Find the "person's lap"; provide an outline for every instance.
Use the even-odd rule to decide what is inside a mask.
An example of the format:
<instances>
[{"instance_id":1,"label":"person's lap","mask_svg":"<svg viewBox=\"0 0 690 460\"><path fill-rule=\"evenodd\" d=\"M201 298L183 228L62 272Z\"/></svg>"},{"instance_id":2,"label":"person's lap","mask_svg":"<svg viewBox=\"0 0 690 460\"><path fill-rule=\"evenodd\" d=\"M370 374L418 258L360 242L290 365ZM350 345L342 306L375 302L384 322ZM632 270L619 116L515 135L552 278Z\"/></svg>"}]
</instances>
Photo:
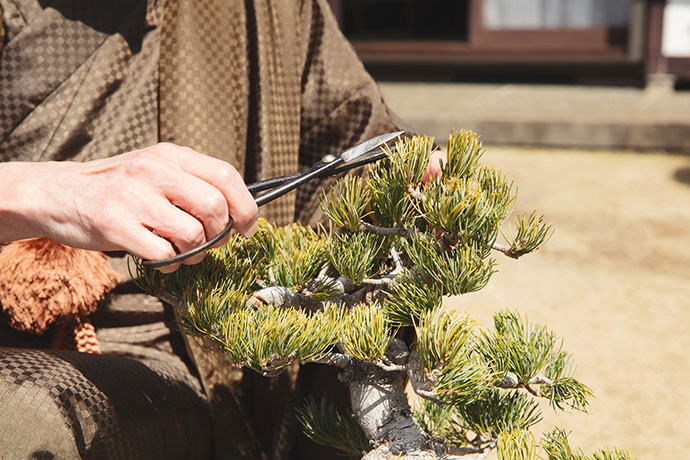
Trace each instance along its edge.
<instances>
[{"instance_id":1,"label":"person's lap","mask_svg":"<svg viewBox=\"0 0 690 460\"><path fill-rule=\"evenodd\" d=\"M95 355L66 351L0 347L0 458L125 458L129 459L160 458L208 458L211 446L211 423L207 405L198 382L180 368L157 360L141 361L111 354Z\"/></svg>"}]
</instances>

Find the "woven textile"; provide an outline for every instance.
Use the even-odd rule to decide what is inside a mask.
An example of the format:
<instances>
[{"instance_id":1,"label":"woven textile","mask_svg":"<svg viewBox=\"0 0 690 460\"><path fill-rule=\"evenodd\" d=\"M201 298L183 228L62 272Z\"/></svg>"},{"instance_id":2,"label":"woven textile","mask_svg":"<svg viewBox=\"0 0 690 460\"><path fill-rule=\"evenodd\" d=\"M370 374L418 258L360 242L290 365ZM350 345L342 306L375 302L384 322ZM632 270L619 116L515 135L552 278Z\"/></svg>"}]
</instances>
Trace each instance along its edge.
<instances>
[{"instance_id":1,"label":"woven textile","mask_svg":"<svg viewBox=\"0 0 690 460\"><path fill-rule=\"evenodd\" d=\"M138 361L114 355L94 355L75 352L0 348L0 407L4 408L0 421L0 455L4 458L47 458L70 459L80 458L121 459L150 458L183 459L207 458L210 450L210 418L203 416L207 410L200 386L191 379L181 382L180 371L158 360Z\"/></svg>"},{"instance_id":2,"label":"woven textile","mask_svg":"<svg viewBox=\"0 0 690 460\"><path fill-rule=\"evenodd\" d=\"M16 29L2 51L0 58L0 160L87 160L111 156L155 143L158 139L157 120L158 113L157 100L159 23L162 9L160 4L133 0L105 0L97 2L86 0L67 0L50 2L50 7L43 9L37 0L2 0L3 15L7 16L12 10Z\"/></svg>"}]
</instances>

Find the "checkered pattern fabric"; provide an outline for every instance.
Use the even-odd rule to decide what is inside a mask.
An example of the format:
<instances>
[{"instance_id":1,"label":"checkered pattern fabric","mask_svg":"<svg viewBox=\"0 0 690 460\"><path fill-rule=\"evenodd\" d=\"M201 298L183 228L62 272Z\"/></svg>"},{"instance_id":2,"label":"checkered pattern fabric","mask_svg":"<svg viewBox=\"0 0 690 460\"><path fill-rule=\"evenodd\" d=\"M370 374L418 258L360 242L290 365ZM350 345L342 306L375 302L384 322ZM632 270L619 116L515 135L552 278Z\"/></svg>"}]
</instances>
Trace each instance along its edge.
<instances>
[{"instance_id":1,"label":"checkered pattern fabric","mask_svg":"<svg viewBox=\"0 0 690 460\"><path fill-rule=\"evenodd\" d=\"M4 408L0 421L0 452L3 458L97 458L101 459L170 458L186 459L207 458L210 450L210 421L200 387L193 381L182 382L178 379L179 371L160 361L138 361L115 355L94 355L75 352L0 348L0 407Z\"/></svg>"},{"instance_id":2,"label":"checkered pattern fabric","mask_svg":"<svg viewBox=\"0 0 690 460\"><path fill-rule=\"evenodd\" d=\"M4 17L15 11L10 21L18 23L12 39L7 42L0 57L0 161L15 159L30 161L43 160L84 160L107 157L156 143L158 138L157 120L158 116L157 97L159 27L162 5L157 2L146 3L138 0L108 0L93 2L88 0L56 1L43 10L36 0L2 0L8 5L13 4L15 9L4 8ZM14 16L21 17L22 21L14 20Z\"/></svg>"}]
</instances>

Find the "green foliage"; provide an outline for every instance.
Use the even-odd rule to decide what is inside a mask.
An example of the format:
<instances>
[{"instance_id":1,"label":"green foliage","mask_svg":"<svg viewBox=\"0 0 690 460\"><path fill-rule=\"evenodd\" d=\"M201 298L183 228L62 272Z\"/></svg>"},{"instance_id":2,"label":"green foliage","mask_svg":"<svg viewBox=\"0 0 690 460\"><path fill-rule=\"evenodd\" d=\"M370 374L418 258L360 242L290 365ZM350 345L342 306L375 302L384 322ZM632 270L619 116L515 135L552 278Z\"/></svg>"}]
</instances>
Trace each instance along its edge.
<instances>
[{"instance_id":1,"label":"green foliage","mask_svg":"<svg viewBox=\"0 0 690 460\"><path fill-rule=\"evenodd\" d=\"M431 236L424 234L418 234L401 244L411 261L417 269L440 286L444 295L455 295L480 290L487 284L494 271L495 262L491 260L485 261L478 250L469 244L456 247L453 251L439 251L438 244Z\"/></svg>"},{"instance_id":2,"label":"green foliage","mask_svg":"<svg viewBox=\"0 0 690 460\"><path fill-rule=\"evenodd\" d=\"M500 437L497 446L498 460L539 460L539 448L535 439L531 432L522 430L503 433Z\"/></svg>"},{"instance_id":3,"label":"green foliage","mask_svg":"<svg viewBox=\"0 0 690 460\"><path fill-rule=\"evenodd\" d=\"M339 339L341 346L347 354L364 362L378 362L383 356L388 347L393 336L390 323L386 316L384 310L376 303L371 304L359 304L348 312L344 319L344 324L340 332Z\"/></svg>"},{"instance_id":4,"label":"green foliage","mask_svg":"<svg viewBox=\"0 0 690 460\"><path fill-rule=\"evenodd\" d=\"M452 177L464 177L473 174L479 166L479 161L483 153L481 142L476 134L467 130L463 130L451 133L448 140L447 155L447 161L442 170L442 180Z\"/></svg>"},{"instance_id":5,"label":"green foliage","mask_svg":"<svg viewBox=\"0 0 690 460\"><path fill-rule=\"evenodd\" d=\"M522 385L526 384L541 371L546 367L555 345L555 338L545 327L537 325L530 325L526 318L522 318L516 312L505 311L494 314L495 335L484 335L485 341L479 346L479 350L491 350L491 357L499 356L502 360L498 362L495 370L500 376L510 372L515 374Z\"/></svg>"},{"instance_id":6,"label":"green foliage","mask_svg":"<svg viewBox=\"0 0 690 460\"><path fill-rule=\"evenodd\" d=\"M548 398L552 406L561 410L565 409L566 405L574 409L587 412L588 400L593 394L591 390L585 385L571 377L561 377L552 380L552 385L542 385L542 393L544 397Z\"/></svg>"},{"instance_id":7,"label":"green foliage","mask_svg":"<svg viewBox=\"0 0 690 460\"><path fill-rule=\"evenodd\" d=\"M161 289L163 282L164 275L158 270L151 270L144 267L141 260L136 258L127 258L127 267L129 275L133 280L137 287L142 290L154 294L158 294Z\"/></svg>"},{"instance_id":8,"label":"green foliage","mask_svg":"<svg viewBox=\"0 0 690 460\"><path fill-rule=\"evenodd\" d=\"M528 216L524 215L517 218L517 232L508 255L511 257L517 258L521 256L532 252L540 248L546 242L553 232L553 227L547 224L543 220L543 216L538 216L533 213Z\"/></svg>"},{"instance_id":9,"label":"green foliage","mask_svg":"<svg viewBox=\"0 0 690 460\"><path fill-rule=\"evenodd\" d=\"M468 443L467 435L469 432L481 435L483 439L494 440L498 439L503 435L527 430L541 420L541 415L537 403L521 393L500 391L494 389L486 392L483 397L470 403L444 406L431 401L425 401L420 407L415 410L415 418L429 435L442 437L453 446L462 446Z\"/></svg>"},{"instance_id":10,"label":"green foliage","mask_svg":"<svg viewBox=\"0 0 690 460\"><path fill-rule=\"evenodd\" d=\"M513 182L503 176L501 171L491 167L483 166L478 169L476 179L481 185L481 189L485 191L487 200L490 204L492 215L492 220L496 222L501 222L507 217L511 210L511 205L516 197L512 194Z\"/></svg>"},{"instance_id":11,"label":"green foliage","mask_svg":"<svg viewBox=\"0 0 690 460\"><path fill-rule=\"evenodd\" d=\"M552 432L545 434L545 435L542 441L542 445L548 460L585 460L585 456L580 452L573 452L567 438L567 434L563 429L555 428Z\"/></svg>"},{"instance_id":12,"label":"green foliage","mask_svg":"<svg viewBox=\"0 0 690 460\"><path fill-rule=\"evenodd\" d=\"M491 389L480 398L466 405L457 405L456 410L466 427L476 433L496 437L506 432L527 430L541 420L541 414L537 402L520 392Z\"/></svg>"},{"instance_id":13,"label":"green foliage","mask_svg":"<svg viewBox=\"0 0 690 460\"><path fill-rule=\"evenodd\" d=\"M183 331L187 334L198 337L205 337L222 347L224 342L221 329L230 319L231 315L248 302L249 296L240 290L236 289L231 290L216 288L203 290L198 289L192 292L186 292L184 299L184 307L179 311L180 325Z\"/></svg>"},{"instance_id":14,"label":"green foliage","mask_svg":"<svg viewBox=\"0 0 690 460\"><path fill-rule=\"evenodd\" d=\"M372 212L368 210L370 199L370 191L366 189L360 176L346 176L335 184L328 194L324 193L321 199L321 206L324 213L332 221L339 226L354 232L358 230L362 219Z\"/></svg>"},{"instance_id":15,"label":"green foliage","mask_svg":"<svg viewBox=\"0 0 690 460\"><path fill-rule=\"evenodd\" d=\"M392 150L386 148L387 154L396 182L409 187L415 187L421 183L426 173L431 155L435 149L433 138L422 136L413 136L415 137L401 139L396 142L396 148Z\"/></svg>"},{"instance_id":16,"label":"green foliage","mask_svg":"<svg viewBox=\"0 0 690 460\"><path fill-rule=\"evenodd\" d=\"M596 452L592 456L592 460L632 460L628 452L620 450L616 448L608 448L606 449L602 449Z\"/></svg>"},{"instance_id":17,"label":"green foliage","mask_svg":"<svg viewBox=\"0 0 690 460\"><path fill-rule=\"evenodd\" d=\"M329 260L333 267L342 275L350 279L357 285L361 285L363 279L373 277L379 270L379 265L384 261L390 247L389 237L369 232L360 232L352 233L346 231L333 236L330 243L329 252Z\"/></svg>"},{"instance_id":18,"label":"green foliage","mask_svg":"<svg viewBox=\"0 0 690 460\"><path fill-rule=\"evenodd\" d=\"M328 259L326 248L326 240L323 234L318 233L310 228L294 224L277 230L276 237L278 242L274 259L271 264L277 284L299 290L310 280L316 276L320 268Z\"/></svg>"},{"instance_id":19,"label":"green foliage","mask_svg":"<svg viewBox=\"0 0 690 460\"><path fill-rule=\"evenodd\" d=\"M586 399L592 395L590 389L565 373L572 368L570 355L562 349L562 341L557 340L554 335L543 326L529 324L526 318L522 318L516 312L504 311L494 315L495 333L482 332L480 339L477 344L476 350L488 364L494 373L499 376L514 374L521 385L528 386L533 378L543 376L552 381L553 385L540 384L544 395L548 397L555 407L562 408L566 404L575 409L586 410L588 404Z\"/></svg>"},{"instance_id":20,"label":"green foliage","mask_svg":"<svg viewBox=\"0 0 690 460\"><path fill-rule=\"evenodd\" d=\"M355 419L350 416L342 414L324 399L318 404L309 396L304 405L298 412L298 419L306 435L315 442L319 444L336 448L344 455L360 458L370 447L367 437Z\"/></svg>"},{"instance_id":21,"label":"green foliage","mask_svg":"<svg viewBox=\"0 0 690 460\"><path fill-rule=\"evenodd\" d=\"M417 351L424 369L430 373L437 369L442 369L460 363L464 364L468 359L472 348L467 344L474 322L467 316L460 316L444 311L441 307L434 310L425 312L421 317L419 323L415 328L417 339Z\"/></svg>"},{"instance_id":22,"label":"green foliage","mask_svg":"<svg viewBox=\"0 0 690 460\"><path fill-rule=\"evenodd\" d=\"M371 205L374 219L382 225L395 227L401 224L410 225L415 221L415 208L413 203L408 196L408 188L409 184L396 176L396 172L392 167L391 161L387 159L381 161L370 169L368 187L371 191Z\"/></svg>"},{"instance_id":23,"label":"green foliage","mask_svg":"<svg viewBox=\"0 0 690 460\"><path fill-rule=\"evenodd\" d=\"M404 270L396 279L391 291L387 292L387 296L383 306L387 314L391 321L404 325L409 326L416 324L422 314L441 306L442 298L442 291L440 285L429 281L422 275L416 271Z\"/></svg>"},{"instance_id":24,"label":"green foliage","mask_svg":"<svg viewBox=\"0 0 690 460\"><path fill-rule=\"evenodd\" d=\"M331 307L321 312L309 313L299 310L262 306L256 309L250 308L237 311L229 316L222 331L224 349L235 363L251 368L266 375L275 374L294 361L308 361L316 359L337 342L339 326L343 315L341 310Z\"/></svg>"},{"instance_id":25,"label":"green foliage","mask_svg":"<svg viewBox=\"0 0 690 460\"><path fill-rule=\"evenodd\" d=\"M468 316L461 317L439 308L426 312L421 316L419 324L415 328L417 339L417 351L423 368L427 374L436 380L432 388L441 399L449 402L465 404L472 402L485 391L493 379L487 367L472 355L471 333L473 322Z\"/></svg>"},{"instance_id":26,"label":"green foliage","mask_svg":"<svg viewBox=\"0 0 690 460\"><path fill-rule=\"evenodd\" d=\"M327 301L333 301L338 299L342 293L338 285L335 280L329 277L318 277L308 283L307 288L311 296L311 299L318 302Z\"/></svg>"},{"instance_id":27,"label":"green foliage","mask_svg":"<svg viewBox=\"0 0 690 460\"><path fill-rule=\"evenodd\" d=\"M371 168L367 187L371 195L371 206L374 219L381 225L397 227L403 225L412 227L418 216L413 201L410 197L409 192L421 184L422 179L425 175L430 156L434 149L433 139L421 136L416 136L397 141L395 150L387 150L387 159L379 162Z\"/></svg>"},{"instance_id":28,"label":"green foliage","mask_svg":"<svg viewBox=\"0 0 690 460\"><path fill-rule=\"evenodd\" d=\"M542 445L547 456L546 460L631 460L629 453L616 448L608 449L600 449L591 456L586 456L578 449L576 453L572 449L569 443L567 434L563 429L556 428L551 432L546 434L542 441Z\"/></svg>"},{"instance_id":29,"label":"green foliage","mask_svg":"<svg viewBox=\"0 0 690 460\"><path fill-rule=\"evenodd\" d=\"M466 429L463 425L462 421L458 419L456 407L448 405L440 405L435 402L423 400L421 405L414 412L415 418L423 430L431 436L443 438L449 445L457 447L466 446L468 442L465 436Z\"/></svg>"},{"instance_id":30,"label":"green foliage","mask_svg":"<svg viewBox=\"0 0 690 460\"><path fill-rule=\"evenodd\" d=\"M473 178L451 177L442 182L431 182L423 189L424 205L426 213L425 218L432 226L447 232L460 232L464 237L464 241L469 241L472 235L470 231L481 227L492 209L491 204L488 200L486 194L478 181Z\"/></svg>"},{"instance_id":31,"label":"green foliage","mask_svg":"<svg viewBox=\"0 0 690 460\"><path fill-rule=\"evenodd\" d=\"M134 269L140 285L159 296L164 291L178 299L177 311L183 331L201 340L210 351L226 352L233 362L271 377L294 362L325 361L353 370L363 362L376 364L382 371L407 371L418 394L429 399L414 413L428 435L442 437L449 445L481 450L497 443L499 459L539 459L539 448L529 431L542 417L533 396L546 396L554 408L586 410L591 390L573 377L572 359L552 332L508 310L494 315L495 331L474 333L471 318L443 310L442 296L466 294L484 288L495 271L495 262L490 256L495 249L514 259L542 247L554 230L536 213L517 217L515 236L507 247L496 243L497 236L514 203L513 183L498 170L480 165L482 145L477 134L462 130L449 135L446 161L439 177L423 182L434 146L433 139L419 136L398 141L394 150L387 150L387 158L371 168L367 183L358 177L344 177L320 198L321 209L331 222L330 231L293 224L279 229L261 219L256 235L248 239L234 235L224 247L212 250L200 264L182 267L167 276L136 263ZM351 417L341 415L326 403L308 400L298 417L308 436L319 443L336 447L347 455L360 456L370 445L359 425ZM547 436L542 444L549 460L588 459L571 451L564 433L556 431ZM410 335L401 333L389 356L396 355L395 367L384 357L401 325L414 328L417 342L399 344ZM600 450L591 460L630 460L628 455L617 450Z\"/></svg>"}]
</instances>

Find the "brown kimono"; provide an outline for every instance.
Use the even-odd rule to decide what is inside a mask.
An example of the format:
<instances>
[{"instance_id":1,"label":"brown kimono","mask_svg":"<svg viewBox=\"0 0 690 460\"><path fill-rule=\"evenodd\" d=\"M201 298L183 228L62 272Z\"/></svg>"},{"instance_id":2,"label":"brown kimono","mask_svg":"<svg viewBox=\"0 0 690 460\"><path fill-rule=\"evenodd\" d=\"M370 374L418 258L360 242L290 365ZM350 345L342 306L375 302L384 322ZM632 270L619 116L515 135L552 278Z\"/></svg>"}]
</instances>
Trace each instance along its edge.
<instances>
[{"instance_id":1,"label":"brown kimono","mask_svg":"<svg viewBox=\"0 0 690 460\"><path fill-rule=\"evenodd\" d=\"M325 0L0 0L0 161L89 160L111 156L166 140L230 161L250 182L296 171L371 136L401 127L384 104L378 89L339 30ZM301 393L334 392L334 375L295 367L273 380L231 368L223 356L206 354L179 338L170 307L138 291L128 277L123 256L110 259L125 279L92 317L104 353L100 356L45 350L46 339L10 331L0 315L0 458L210 458L249 459L332 458L332 453L314 448L298 436L292 409L301 403ZM293 221L314 222L320 219L316 195L324 183L312 183L260 209L262 216L280 225Z\"/></svg>"}]
</instances>

